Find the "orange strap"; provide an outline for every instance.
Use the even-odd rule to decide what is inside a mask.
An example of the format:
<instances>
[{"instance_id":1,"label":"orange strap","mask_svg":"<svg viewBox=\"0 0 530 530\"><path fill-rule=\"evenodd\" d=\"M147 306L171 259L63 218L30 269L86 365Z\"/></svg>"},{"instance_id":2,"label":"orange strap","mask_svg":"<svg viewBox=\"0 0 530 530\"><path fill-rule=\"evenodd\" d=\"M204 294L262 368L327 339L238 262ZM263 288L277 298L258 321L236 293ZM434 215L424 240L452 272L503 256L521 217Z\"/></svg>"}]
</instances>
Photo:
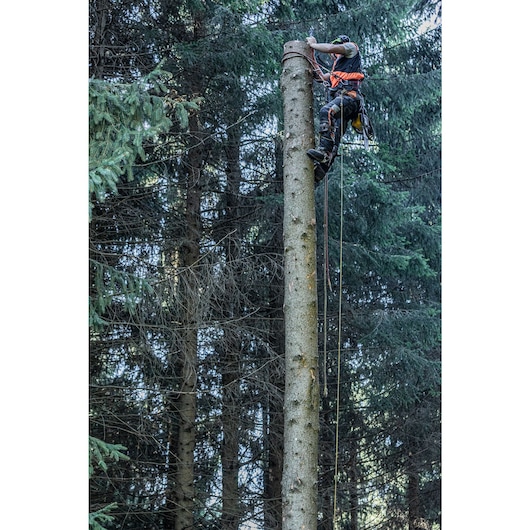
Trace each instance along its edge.
<instances>
[{"instance_id":1,"label":"orange strap","mask_svg":"<svg viewBox=\"0 0 530 530\"><path fill-rule=\"evenodd\" d=\"M337 86L341 81L348 81L350 80L355 81L362 81L364 78L364 74L357 72L353 72L349 73L345 72L337 72L331 72L331 84L333 88Z\"/></svg>"}]
</instances>

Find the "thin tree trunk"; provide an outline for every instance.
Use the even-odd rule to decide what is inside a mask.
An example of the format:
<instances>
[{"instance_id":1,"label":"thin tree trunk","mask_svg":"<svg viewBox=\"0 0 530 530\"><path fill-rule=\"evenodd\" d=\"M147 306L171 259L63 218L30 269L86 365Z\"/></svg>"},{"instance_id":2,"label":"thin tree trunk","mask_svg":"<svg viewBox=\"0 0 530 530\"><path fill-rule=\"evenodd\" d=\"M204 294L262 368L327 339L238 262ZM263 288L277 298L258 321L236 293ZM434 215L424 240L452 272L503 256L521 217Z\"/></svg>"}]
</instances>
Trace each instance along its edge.
<instances>
[{"instance_id":1,"label":"thin tree trunk","mask_svg":"<svg viewBox=\"0 0 530 530\"><path fill-rule=\"evenodd\" d=\"M282 526L282 492L281 485L283 462L283 410L280 402L273 396L268 400L267 428L266 453L267 461L267 469L265 470L264 507L265 530L279 530ZM270 380L269 384L274 385L274 382Z\"/></svg>"},{"instance_id":2,"label":"thin tree trunk","mask_svg":"<svg viewBox=\"0 0 530 530\"><path fill-rule=\"evenodd\" d=\"M284 434L284 414L282 397L284 393L284 369L275 357L268 369L268 382L271 388L267 400L267 424L265 445L267 466L265 470L264 485L264 510L265 530L279 530L282 526L282 479L284 448L283 438ZM271 349L271 356L277 356L283 353L285 341L284 337L283 320L279 321L278 316L282 312L283 300L283 294L279 293L277 297L271 295L271 299L277 300L278 305L271 314L271 330L269 342ZM278 286L272 288L277 291Z\"/></svg>"},{"instance_id":3,"label":"thin tree trunk","mask_svg":"<svg viewBox=\"0 0 530 530\"><path fill-rule=\"evenodd\" d=\"M222 418L223 438L221 450L222 478L222 503L221 530L235 530L239 527L240 511L238 480L239 472L239 429L240 419L239 381L240 377L239 362L239 345L237 340L227 340L224 348L222 382L223 389Z\"/></svg>"},{"instance_id":4,"label":"thin tree trunk","mask_svg":"<svg viewBox=\"0 0 530 530\"><path fill-rule=\"evenodd\" d=\"M238 530L240 517L240 506L238 480L239 476L239 455L240 403L240 359L241 341L238 331L231 322L242 315L239 300L240 267L239 263L240 251L240 232L237 220L239 216L238 205L238 197L241 179L241 173L239 165L240 151L240 128L235 126L230 129L226 148L227 164L226 210L225 217L227 228L230 232L225 239L226 271L226 291L231 296L226 301L225 317L228 324L225 333L222 356L222 418L223 440L221 450L222 480L222 501L221 530Z\"/></svg>"},{"instance_id":5,"label":"thin tree trunk","mask_svg":"<svg viewBox=\"0 0 530 530\"><path fill-rule=\"evenodd\" d=\"M281 485L283 465L283 448L284 420L283 405L284 383L284 368L278 361L278 356L284 357L285 336L282 316L284 295L282 284L278 281L271 281L268 298L271 302L269 317L270 325L268 343L270 344L272 361L267 369L268 383L274 391L268 392L265 402L266 419L264 447L266 466L264 473L264 530L280 530L282 525L282 492ZM283 151L281 139L275 138L275 177L272 194L282 194L283 164ZM272 248L281 248L283 243L281 230L275 230L271 242ZM282 221L282 211L278 209L271 223L280 225Z\"/></svg>"},{"instance_id":6,"label":"thin tree trunk","mask_svg":"<svg viewBox=\"0 0 530 530\"><path fill-rule=\"evenodd\" d=\"M292 40L284 45L284 63L281 81L284 103L284 248L285 270L285 347L286 371L284 408L285 412L284 435L284 464L282 484L283 512L283 530L317 530L317 481L319 414L316 265L316 229L313 167L305 152L314 144L314 128L312 110L312 73L309 63L303 56L310 51L306 43Z\"/></svg>"},{"instance_id":7,"label":"thin tree trunk","mask_svg":"<svg viewBox=\"0 0 530 530\"><path fill-rule=\"evenodd\" d=\"M320 530L333 530L333 504L334 482L334 456L335 452L334 435L334 414L335 410L331 402L330 398L324 397L322 401L322 427L320 439L320 481L319 504L322 515L322 519L319 526Z\"/></svg>"},{"instance_id":8,"label":"thin tree trunk","mask_svg":"<svg viewBox=\"0 0 530 530\"><path fill-rule=\"evenodd\" d=\"M284 448L283 438L284 432L284 414L282 397L284 392L284 370L277 359L272 359L268 371L268 383L271 388L266 401L266 438L264 443L266 462L266 468L264 472L264 530L280 530L282 526L282 479ZM276 314L281 312L281 306L271 317L271 334L270 339L271 355L276 357L278 352L283 352L284 346L284 337L283 322L278 322ZM283 302L283 296L278 296L278 303Z\"/></svg>"},{"instance_id":9,"label":"thin tree trunk","mask_svg":"<svg viewBox=\"0 0 530 530\"><path fill-rule=\"evenodd\" d=\"M182 245L182 262L184 269L181 279L183 287L183 330L181 382L176 406L179 416L178 436L176 451L176 497L175 530L193 530L194 500L194 454L196 439L196 431L195 427L197 400L197 383L198 313L198 273L197 269L200 251L201 218L200 214L201 192L201 154L198 148L191 148L189 159L190 168L187 182L186 215L188 240ZM191 137L198 137L199 125L197 116L193 114L190 118L190 129Z\"/></svg>"},{"instance_id":10,"label":"thin tree trunk","mask_svg":"<svg viewBox=\"0 0 530 530\"><path fill-rule=\"evenodd\" d=\"M350 506L351 530L359 530L359 526L358 522L359 518L359 499L358 488L359 476L357 466L357 444L354 440L351 445L351 456L349 468L350 468L350 479L349 483L350 497Z\"/></svg>"},{"instance_id":11,"label":"thin tree trunk","mask_svg":"<svg viewBox=\"0 0 530 530\"><path fill-rule=\"evenodd\" d=\"M420 518L420 509L419 486L419 477L417 472L411 471L408 475L407 497L408 507L408 520L409 530L424 530L424 527Z\"/></svg>"}]
</instances>

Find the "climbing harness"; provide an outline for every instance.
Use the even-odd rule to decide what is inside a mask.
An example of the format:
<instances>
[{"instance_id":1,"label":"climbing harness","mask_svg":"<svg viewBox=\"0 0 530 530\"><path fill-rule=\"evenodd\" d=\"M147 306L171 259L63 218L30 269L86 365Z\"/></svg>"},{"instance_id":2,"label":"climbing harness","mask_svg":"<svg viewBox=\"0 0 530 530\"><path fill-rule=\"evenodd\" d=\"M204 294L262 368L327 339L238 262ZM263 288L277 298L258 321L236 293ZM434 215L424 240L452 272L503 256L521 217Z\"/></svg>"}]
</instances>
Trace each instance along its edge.
<instances>
[{"instance_id":1,"label":"climbing harness","mask_svg":"<svg viewBox=\"0 0 530 530\"><path fill-rule=\"evenodd\" d=\"M359 109L358 114L355 120L351 123L353 128L356 133L363 136L364 144L365 148L369 148L369 141L374 140L374 131L367 113L364 101L364 97L359 92Z\"/></svg>"}]
</instances>

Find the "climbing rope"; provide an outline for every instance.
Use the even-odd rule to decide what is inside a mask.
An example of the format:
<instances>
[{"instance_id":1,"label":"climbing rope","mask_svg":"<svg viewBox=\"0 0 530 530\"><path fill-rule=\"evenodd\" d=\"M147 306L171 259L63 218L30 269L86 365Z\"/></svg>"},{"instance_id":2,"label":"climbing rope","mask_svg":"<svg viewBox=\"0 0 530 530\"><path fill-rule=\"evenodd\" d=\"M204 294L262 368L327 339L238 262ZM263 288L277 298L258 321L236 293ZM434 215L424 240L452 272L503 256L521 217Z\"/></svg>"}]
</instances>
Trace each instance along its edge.
<instances>
[{"instance_id":1,"label":"climbing rope","mask_svg":"<svg viewBox=\"0 0 530 530\"><path fill-rule=\"evenodd\" d=\"M310 62L312 66L314 71L323 83L329 82L325 79L324 74L322 70L322 67L316 58L315 51L312 47L311 50L311 57Z\"/></svg>"},{"instance_id":2,"label":"climbing rope","mask_svg":"<svg viewBox=\"0 0 530 530\"><path fill-rule=\"evenodd\" d=\"M340 403L341 353L342 308L343 254L343 236L344 214L344 195L343 191L344 175L343 157L341 155L340 172L340 210L339 263L339 289L338 308L337 367L336 400L335 439L334 487L333 500L333 524L334 528L338 528L337 515L337 499L338 477L339 434ZM344 115L343 100L341 95L341 138L344 132L343 128L344 124Z\"/></svg>"},{"instance_id":3,"label":"climbing rope","mask_svg":"<svg viewBox=\"0 0 530 530\"><path fill-rule=\"evenodd\" d=\"M332 290L329 268L329 253L328 230L328 177L326 173L324 180L324 224L323 228L324 236L324 240L323 244L324 248L324 261L323 266L324 290L323 303L324 301L323 314L323 377L324 386L323 393L324 397L328 397L327 376L327 293L326 284L331 292L331 288Z\"/></svg>"}]
</instances>

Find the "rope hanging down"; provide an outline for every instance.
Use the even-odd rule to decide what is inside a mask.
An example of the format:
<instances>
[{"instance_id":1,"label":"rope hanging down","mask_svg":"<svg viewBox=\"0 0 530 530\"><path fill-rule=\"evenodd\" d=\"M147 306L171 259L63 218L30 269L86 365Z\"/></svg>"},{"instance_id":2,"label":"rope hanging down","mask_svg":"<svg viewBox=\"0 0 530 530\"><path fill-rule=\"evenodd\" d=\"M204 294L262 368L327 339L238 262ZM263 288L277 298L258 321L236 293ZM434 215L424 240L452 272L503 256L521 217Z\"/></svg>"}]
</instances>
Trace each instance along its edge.
<instances>
[{"instance_id":1,"label":"rope hanging down","mask_svg":"<svg viewBox=\"0 0 530 530\"><path fill-rule=\"evenodd\" d=\"M343 237L344 215L344 195L343 191L344 177L343 157L341 155L340 172L340 232L339 263L339 285L337 339L337 372L336 395L335 456L334 479L333 512L333 524L335 529L337 526L337 499L338 477L339 430L340 408L340 388L341 368L342 306L343 256ZM341 97L341 113L343 116L343 102ZM341 120L341 131L343 134L343 120Z\"/></svg>"},{"instance_id":2,"label":"rope hanging down","mask_svg":"<svg viewBox=\"0 0 530 530\"><path fill-rule=\"evenodd\" d=\"M337 371L336 394L335 431L334 466L333 511L333 528L338 529L337 512L338 470L339 440L340 402L341 366L342 316L343 246L344 208L344 195L343 191L344 177L344 162L341 155L340 170L340 225L339 248L339 291L338 302ZM328 237L328 176L324 176L324 251L325 257L324 268L330 292L332 289L329 268ZM323 350L324 396L328 397L327 374L327 290L324 286L323 329ZM343 111L343 102L341 97L341 114ZM343 120L341 120L341 132L343 132Z\"/></svg>"}]
</instances>

